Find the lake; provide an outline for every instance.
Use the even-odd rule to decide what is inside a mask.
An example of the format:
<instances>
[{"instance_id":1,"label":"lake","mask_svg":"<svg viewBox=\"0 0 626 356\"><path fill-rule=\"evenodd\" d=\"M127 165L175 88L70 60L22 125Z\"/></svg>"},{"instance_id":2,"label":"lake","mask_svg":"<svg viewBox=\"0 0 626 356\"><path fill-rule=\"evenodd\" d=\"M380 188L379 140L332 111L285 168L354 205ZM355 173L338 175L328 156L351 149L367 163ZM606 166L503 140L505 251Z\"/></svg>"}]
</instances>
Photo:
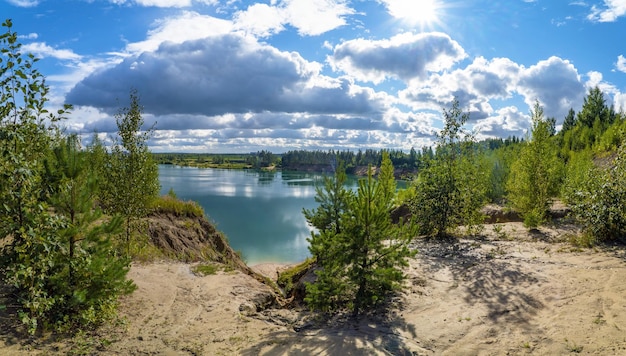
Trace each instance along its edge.
<instances>
[{"instance_id":1,"label":"lake","mask_svg":"<svg viewBox=\"0 0 626 356\"><path fill-rule=\"evenodd\" d=\"M166 194L172 187L180 199L197 201L203 208L208 217L228 238L230 244L235 250L240 251L248 264L256 264L266 262L292 263L304 260L309 255L307 238L310 237L311 230L302 213L303 208L312 209L319 205L314 201L316 184L322 184L322 174L296 172L261 172L249 170L227 170L159 165L159 176L161 187L161 194ZM354 190L358 181L352 176L347 185Z\"/></svg>"}]
</instances>

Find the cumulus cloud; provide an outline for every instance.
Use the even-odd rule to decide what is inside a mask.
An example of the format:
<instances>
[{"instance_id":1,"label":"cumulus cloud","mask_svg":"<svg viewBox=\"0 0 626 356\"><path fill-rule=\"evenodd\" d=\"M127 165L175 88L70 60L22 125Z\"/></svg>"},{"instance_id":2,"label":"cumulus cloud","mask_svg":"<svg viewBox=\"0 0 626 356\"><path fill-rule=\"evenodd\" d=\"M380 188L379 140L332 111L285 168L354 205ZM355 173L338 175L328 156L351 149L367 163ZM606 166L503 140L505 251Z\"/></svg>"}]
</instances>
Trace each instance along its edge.
<instances>
[{"instance_id":1,"label":"cumulus cloud","mask_svg":"<svg viewBox=\"0 0 626 356\"><path fill-rule=\"evenodd\" d=\"M575 108L581 103L585 93L585 87L576 69L572 63L566 60L553 56L546 60L541 61L523 71L519 79L517 91L525 96L525 101L531 108L535 100L539 100L540 104L544 107L544 112L547 117L555 117L558 121L563 119L567 114L570 108Z\"/></svg>"},{"instance_id":2,"label":"cumulus cloud","mask_svg":"<svg viewBox=\"0 0 626 356\"><path fill-rule=\"evenodd\" d=\"M428 72L435 72L450 68L454 64L467 56L462 47L447 35L442 33L422 33L418 34L404 33L395 36L389 39L377 41L373 40L359 39L346 41L336 46L332 56L327 59L335 70L340 70L359 80L379 83L389 77L398 78L407 81L425 78Z\"/></svg>"},{"instance_id":3,"label":"cumulus cloud","mask_svg":"<svg viewBox=\"0 0 626 356\"><path fill-rule=\"evenodd\" d=\"M489 117L478 121L474 126L474 129L478 135L483 138L490 137L504 137L513 136L522 137L526 132L530 124L530 116L519 111L518 107L512 106L507 106L496 111L495 115Z\"/></svg>"},{"instance_id":4,"label":"cumulus cloud","mask_svg":"<svg viewBox=\"0 0 626 356\"><path fill-rule=\"evenodd\" d=\"M604 0L604 6L600 7L599 6L593 5L591 9L591 13L587 17L588 19L595 22L613 22L626 14L626 0Z\"/></svg>"},{"instance_id":5,"label":"cumulus cloud","mask_svg":"<svg viewBox=\"0 0 626 356\"><path fill-rule=\"evenodd\" d=\"M165 42L182 43L186 41L200 39L215 36L220 36L232 32L233 28L232 22L205 15L192 11L183 11L180 15L173 17L163 19L156 22L153 29L149 31L145 40L128 44L126 47L126 51L132 54L157 50L160 45Z\"/></svg>"},{"instance_id":6,"label":"cumulus cloud","mask_svg":"<svg viewBox=\"0 0 626 356\"><path fill-rule=\"evenodd\" d=\"M41 58L50 57L63 60L72 60L76 61L81 60L82 56L79 55L70 50L64 49L56 49L44 43L40 42L34 42L22 46L22 51L26 53L31 53L36 56Z\"/></svg>"},{"instance_id":7,"label":"cumulus cloud","mask_svg":"<svg viewBox=\"0 0 626 356\"><path fill-rule=\"evenodd\" d=\"M438 110L442 107L448 107L452 101L456 97L462 107L469 111L472 120L484 118L492 114L493 110L488 102L493 99L505 99L510 97L515 89L515 84L521 70L521 66L506 58L496 58L489 60L478 56L471 64L466 67L449 72L431 75L426 82L413 84L399 93L400 98L408 105L415 110L421 110L425 109Z\"/></svg>"},{"instance_id":8,"label":"cumulus cloud","mask_svg":"<svg viewBox=\"0 0 626 356\"><path fill-rule=\"evenodd\" d=\"M285 15L283 10L279 8L260 3L257 3L250 6L244 11L237 12L234 17L235 28L241 29L247 32L260 37L267 37L280 32L284 30Z\"/></svg>"},{"instance_id":9,"label":"cumulus cloud","mask_svg":"<svg viewBox=\"0 0 626 356\"><path fill-rule=\"evenodd\" d=\"M492 106L492 100L514 100L516 95L521 95L529 108L538 99L547 117L555 117L557 121L562 120L570 108L579 109L585 94L585 86L576 69L569 61L556 57L549 58L527 68L506 58L496 58L489 60L479 56L467 67L444 73L431 75L425 83L417 83L399 92L400 99L414 110L437 110L443 107L449 107L454 98L458 99L461 107L470 114L470 120L480 130L489 136L500 136L520 135L526 127L523 123L525 119L519 112L512 111L512 107L495 110Z\"/></svg>"},{"instance_id":10,"label":"cumulus cloud","mask_svg":"<svg viewBox=\"0 0 626 356\"><path fill-rule=\"evenodd\" d=\"M299 34L303 35L316 36L344 25L346 24L345 16L350 15L356 12L347 5L348 1L342 0L284 0L282 3L289 23L298 29Z\"/></svg>"},{"instance_id":11,"label":"cumulus cloud","mask_svg":"<svg viewBox=\"0 0 626 356\"><path fill-rule=\"evenodd\" d=\"M379 113L383 105L372 90L358 87L347 80L329 80L330 84L321 87L309 84L310 79L319 76L319 64L307 62L297 53L283 52L240 35L230 34L180 43L163 43L156 52L145 52L137 56L128 57L116 66L93 74L78 83L67 95L67 100L77 105L87 105L109 110L119 106L118 99L127 97L130 87L136 88L141 94L147 112L158 114L188 114L219 115L227 113L268 112L353 113Z\"/></svg>"}]
</instances>

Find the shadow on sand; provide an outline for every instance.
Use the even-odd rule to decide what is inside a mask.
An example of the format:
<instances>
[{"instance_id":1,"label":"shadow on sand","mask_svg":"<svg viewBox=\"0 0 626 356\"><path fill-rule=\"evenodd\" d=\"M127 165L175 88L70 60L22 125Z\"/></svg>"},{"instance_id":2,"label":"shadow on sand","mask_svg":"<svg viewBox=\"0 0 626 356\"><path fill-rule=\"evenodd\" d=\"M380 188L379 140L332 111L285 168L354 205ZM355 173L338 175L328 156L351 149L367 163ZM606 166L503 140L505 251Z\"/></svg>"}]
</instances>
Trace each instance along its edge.
<instances>
[{"instance_id":1,"label":"shadow on sand","mask_svg":"<svg viewBox=\"0 0 626 356\"><path fill-rule=\"evenodd\" d=\"M442 270L448 270L454 279L453 288L460 286L465 289L464 301L471 307L481 305L487 309L486 317L494 323L507 322L514 322L520 325L530 326L529 321L544 306L542 302L533 297L528 289L535 285L540 284L541 280L533 272L523 271L496 241L462 240L449 242L420 241L417 246L420 252L420 266L427 274L432 275ZM493 247L489 248L481 248L481 242L487 242Z\"/></svg>"},{"instance_id":2,"label":"shadow on sand","mask_svg":"<svg viewBox=\"0 0 626 356\"><path fill-rule=\"evenodd\" d=\"M358 317L346 316L338 316L325 320L319 319L308 322L302 326L286 331L277 331L266 336L263 341L241 352L242 355L249 356L262 354L267 355L378 355L382 354L395 355L415 355L416 351L422 349L413 341L416 337L415 328L394 314L391 310L385 310L369 315L362 315Z\"/></svg>"}]
</instances>

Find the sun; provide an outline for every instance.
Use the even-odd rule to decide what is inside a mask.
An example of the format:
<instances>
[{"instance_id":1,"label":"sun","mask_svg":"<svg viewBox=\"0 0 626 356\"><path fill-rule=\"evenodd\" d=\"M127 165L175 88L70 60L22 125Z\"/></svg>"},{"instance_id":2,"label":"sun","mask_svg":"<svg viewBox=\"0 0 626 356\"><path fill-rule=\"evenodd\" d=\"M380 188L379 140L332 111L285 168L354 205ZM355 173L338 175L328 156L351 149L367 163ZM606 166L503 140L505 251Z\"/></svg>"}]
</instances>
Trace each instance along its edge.
<instances>
[{"instance_id":1,"label":"sun","mask_svg":"<svg viewBox=\"0 0 626 356\"><path fill-rule=\"evenodd\" d=\"M396 18L400 18L410 23L419 25L423 27L427 27L439 22L439 20L443 6L440 0L386 0L387 6L390 14Z\"/></svg>"}]
</instances>

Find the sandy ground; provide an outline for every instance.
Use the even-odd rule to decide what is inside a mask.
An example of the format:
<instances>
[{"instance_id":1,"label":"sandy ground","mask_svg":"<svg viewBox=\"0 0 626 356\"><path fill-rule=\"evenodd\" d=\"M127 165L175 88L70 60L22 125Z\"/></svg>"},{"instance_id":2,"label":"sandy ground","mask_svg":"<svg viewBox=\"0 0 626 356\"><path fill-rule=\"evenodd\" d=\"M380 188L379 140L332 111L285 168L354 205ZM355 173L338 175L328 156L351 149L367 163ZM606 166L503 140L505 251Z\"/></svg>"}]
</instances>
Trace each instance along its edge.
<instances>
[{"instance_id":1,"label":"sandy ground","mask_svg":"<svg viewBox=\"0 0 626 356\"><path fill-rule=\"evenodd\" d=\"M530 234L518 223L506 223L498 233L488 226L485 232L492 237L462 240L454 244L421 241L414 243L419 252L407 272L409 277L405 291L393 299L388 311L357 320L340 317L327 321L316 319L304 311L278 309L256 310L270 295L269 289L252 278L238 272L223 272L209 276L194 276L187 264L159 263L132 266L130 276L140 288L123 301L121 312L127 324L102 332L101 338L109 341L94 349L89 339L72 343L28 341L17 339L3 327L0 337L0 354L47 354L86 350L105 355L412 355L567 355L575 353L603 355L626 355L626 256L624 246L579 250L560 240L572 231L565 229L545 228ZM255 266L271 278L275 278L278 265Z\"/></svg>"}]
</instances>

